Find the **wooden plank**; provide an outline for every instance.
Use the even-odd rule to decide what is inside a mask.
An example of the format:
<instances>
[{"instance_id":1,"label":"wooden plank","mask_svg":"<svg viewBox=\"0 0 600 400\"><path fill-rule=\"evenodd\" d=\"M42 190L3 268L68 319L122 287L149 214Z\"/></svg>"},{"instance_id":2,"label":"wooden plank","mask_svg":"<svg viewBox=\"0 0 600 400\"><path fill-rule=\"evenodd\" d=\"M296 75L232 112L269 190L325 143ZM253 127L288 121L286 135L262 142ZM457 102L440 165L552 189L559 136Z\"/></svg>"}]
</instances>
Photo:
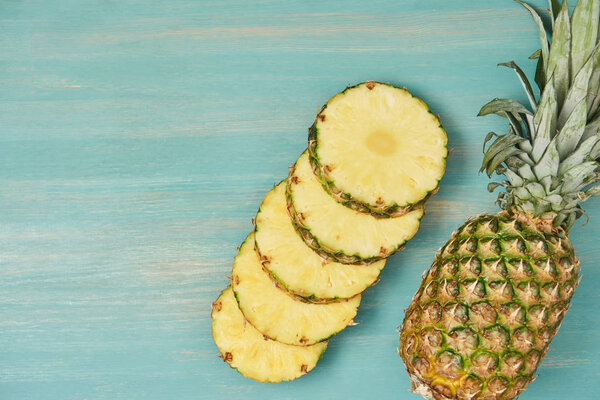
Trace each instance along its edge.
<instances>
[{"instance_id":1,"label":"wooden plank","mask_svg":"<svg viewBox=\"0 0 600 400\"><path fill-rule=\"evenodd\" d=\"M0 399L222 399L388 398L413 399L402 362L396 354L397 336L395 329L434 253L467 216L494 211L494 195L486 192L487 177L478 175L482 140L489 130L507 130L501 117L475 118L480 106L495 96L524 97L511 71L494 68L497 62L515 60L531 75L534 65L526 57L538 47L535 27L524 10L510 1L368 1L292 2L231 0L218 2L160 1L80 2L0 2L0 338ZM391 258L380 283L365 294L357 320L361 324L338 335L315 370L296 382L274 385L257 384L238 375L219 359L210 334L210 304L225 285L236 248L251 228L251 220L266 190L285 176L290 165L306 146L306 131L321 104L342 88L369 78L404 85L427 102L446 127L452 151L440 192L428 203L428 213L419 232L404 252ZM594 262L600 255L595 239L600 233L600 206L592 200L586 206L592 221L584 228L578 223L572 235L585 275L561 330L524 399L576 398L596 400L599 387L600 340L599 296L594 284L600 277ZM531 2L545 8L545 1Z\"/></svg>"}]
</instances>

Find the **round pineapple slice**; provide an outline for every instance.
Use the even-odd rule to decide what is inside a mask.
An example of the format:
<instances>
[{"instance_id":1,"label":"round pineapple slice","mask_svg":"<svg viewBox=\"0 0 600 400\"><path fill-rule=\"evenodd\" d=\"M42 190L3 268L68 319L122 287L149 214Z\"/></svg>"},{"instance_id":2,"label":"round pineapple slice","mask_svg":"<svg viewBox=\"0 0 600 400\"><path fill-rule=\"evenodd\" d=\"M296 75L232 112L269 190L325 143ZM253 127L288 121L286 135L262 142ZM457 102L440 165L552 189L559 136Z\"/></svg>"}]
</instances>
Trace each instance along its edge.
<instances>
[{"instance_id":1,"label":"round pineapple slice","mask_svg":"<svg viewBox=\"0 0 600 400\"><path fill-rule=\"evenodd\" d=\"M369 265L360 266L343 264L324 259L307 246L295 230L293 226L286 208L286 181L283 181L268 193L263 200L255 220L255 246L263 266L281 286L294 294L316 303L333 301L340 298L349 298L361 292L375 283L381 270L385 264L385 259Z\"/></svg>"},{"instance_id":2,"label":"round pineapple slice","mask_svg":"<svg viewBox=\"0 0 600 400\"><path fill-rule=\"evenodd\" d=\"M228 286L213 304L211 316L213 320L212 327L213 337L224 361L237 370L245 377L261 382L276 382L292 380L301 376L313 369L327 346L327 342L318 343L310 346L293 346L274 341L266 337L245 320L243 315L239 309L232 290Z\"/></svg>"},{"instance_id":3,"label":"round pineapple slice","mask_svg":"<svg viewBox=\"0 0 600 400\"><path fill-rule=\"evenodd\" d=\"M339 203L324 191L318 179L311 170L308 153L304 152L297 161L288 179L287 193L288 197L288 207L294 225L307 245L324 257L338 262L350 264L368 264L387 257L395 252L417 232L424 209L422 204L400 217L392 218L376 218L371 215L358 212Z\"/></svg>"},{"instance_id":4,"label":"round pineapple slice","mask_svg":"<svg viewBox=\"0 0 600 400\"><path fill-rule=\"evenodd\" d=\"M326 189L341 203L360 212L371 213L378 217L396 217L406 213L436 191L437 186L445 171L447 152L447 138L438 118L432 114L425 103L407 91L390 85L369 81L347 89L333 97L321 110L309 132L309 147L313 169Z\"/></svg>"},{"instance_id":5,"label":"round pineapple slice","mask_svg":"<svg viewBox=\"0 0 600 400\"><path fill-rule=\"evenodd\" d=\"M301 301L275 285L267 273L263 270L257 254L254 249L254 235L252 232L242 245L238 254L235 259L232 272L232 287L240 309L248 321L263 334L270 338L286 344L303 346L325 341L351 323L356 313L361 299L360 295L334 303L324 304L317 304Z\"/></svg>"}]
</instances>

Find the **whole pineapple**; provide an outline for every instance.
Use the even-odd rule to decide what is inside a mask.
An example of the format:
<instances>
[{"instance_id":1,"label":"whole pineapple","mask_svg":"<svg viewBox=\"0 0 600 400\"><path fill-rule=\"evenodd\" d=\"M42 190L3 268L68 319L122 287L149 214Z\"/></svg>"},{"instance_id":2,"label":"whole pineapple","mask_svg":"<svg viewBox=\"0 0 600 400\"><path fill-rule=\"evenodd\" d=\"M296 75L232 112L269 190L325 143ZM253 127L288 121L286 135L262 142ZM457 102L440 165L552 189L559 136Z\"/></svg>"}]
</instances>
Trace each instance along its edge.
<instances>
[{"instance_id":1,"label":"whole pineapple","mask_svg":"<svg viewBox=\"0 0 600 400\"><path fill-rule=\"evenodd\" d=\"M570 17L566 2L550 1L552 24L552 39L550 44L540 16L533 8L521 2L532 14L540 30L541 49L532 56L538 58L536 78L541 94L538 102L525 75L514 62L500 64L515 70L527 94L530 109L515 100L495 99L482 108L480 115L496 113L509 119L509 133L503 135L489 134L485 141L496 138L485 152L482 169L490 176L494 172L507 178L501 183L489 183L488 190L503 187L497 201L503 210L496 215L482 215L469 220L455 232L438 253L407 310L400 332L399 352L410 376L412 390L432 399L515 399L534 378L536 369L546 353L568 308L579 278L579 264L567 235L574 221L584 213L579 203L600 193L600 186L590 186L600 179L600 111L600 52L598 44L599 0L580 0Z\"/></svg>"}]
</instances>

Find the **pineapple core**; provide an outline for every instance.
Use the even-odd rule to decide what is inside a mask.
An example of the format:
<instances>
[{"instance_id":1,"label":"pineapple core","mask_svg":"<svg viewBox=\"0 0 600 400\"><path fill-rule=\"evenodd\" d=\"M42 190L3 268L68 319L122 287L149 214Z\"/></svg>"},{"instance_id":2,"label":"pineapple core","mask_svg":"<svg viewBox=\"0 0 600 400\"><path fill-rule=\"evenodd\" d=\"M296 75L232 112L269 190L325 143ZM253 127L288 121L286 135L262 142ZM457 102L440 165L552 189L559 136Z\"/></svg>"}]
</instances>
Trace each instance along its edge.
<instances>
[{"instance_id":1,"label":"pineapple core","mask_svg":"<svg viewBox=\"0 0 600 400\"><path fill-rule=\"evenodd\" d=\"M393 154L397 151L398 144L395 138L390 134L384 131L378 130L368 135L366 139L366 146L369 150L378 155L383 156L389 156Z\"/></svg>"}]
</instances>

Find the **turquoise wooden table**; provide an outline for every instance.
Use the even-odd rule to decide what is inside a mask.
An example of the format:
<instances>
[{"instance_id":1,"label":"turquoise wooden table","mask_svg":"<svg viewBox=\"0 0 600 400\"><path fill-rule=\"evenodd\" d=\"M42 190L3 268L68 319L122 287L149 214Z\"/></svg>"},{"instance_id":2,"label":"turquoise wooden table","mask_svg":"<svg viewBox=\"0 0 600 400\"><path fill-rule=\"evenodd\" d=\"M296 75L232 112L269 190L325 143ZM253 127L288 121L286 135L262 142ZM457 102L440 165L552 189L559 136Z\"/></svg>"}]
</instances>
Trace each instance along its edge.
<instances>
[{"instance_id":1,"label":"turquoise wooden table","mask_svg":"<svg viewBox=\"0 0 600 400\"><path fill-rule=\"evenodd\" d=\"M494 211L495 194L486 192L487 177L478 174L483 137L489 130L506 131L506 122L499 117L475 118L480 106L495 96L523 98L513 71L496 68L496 63L515 59L530 74L535 66L526 57L538 48L536 28L526 10L511 1L267 1L0 1L0 399L360 399L420 399L410 392L406 372L396 352L398 326L423 273L438 248L467 216ZM366 291L355 325L335 337L315 370L293 383L260 384L241 377L219 358L210 333L210 305L224 286L237 248L248 232L263 194L287 174L287 168L306 147L307 130L321 104L347 85L370 79L405 85L441 115L452 151L440 191L429 203L421 229L405 250L390 259L378 285ZM585 204L591 220L587 226L577 223L571 237L580 257L584 275L569 312L536 379L521 399L597 399L600 392L600 321L599 270L600 201ZM545 8L546 1L536 0L531 4Z\"/></svg>"}]
</instances>

